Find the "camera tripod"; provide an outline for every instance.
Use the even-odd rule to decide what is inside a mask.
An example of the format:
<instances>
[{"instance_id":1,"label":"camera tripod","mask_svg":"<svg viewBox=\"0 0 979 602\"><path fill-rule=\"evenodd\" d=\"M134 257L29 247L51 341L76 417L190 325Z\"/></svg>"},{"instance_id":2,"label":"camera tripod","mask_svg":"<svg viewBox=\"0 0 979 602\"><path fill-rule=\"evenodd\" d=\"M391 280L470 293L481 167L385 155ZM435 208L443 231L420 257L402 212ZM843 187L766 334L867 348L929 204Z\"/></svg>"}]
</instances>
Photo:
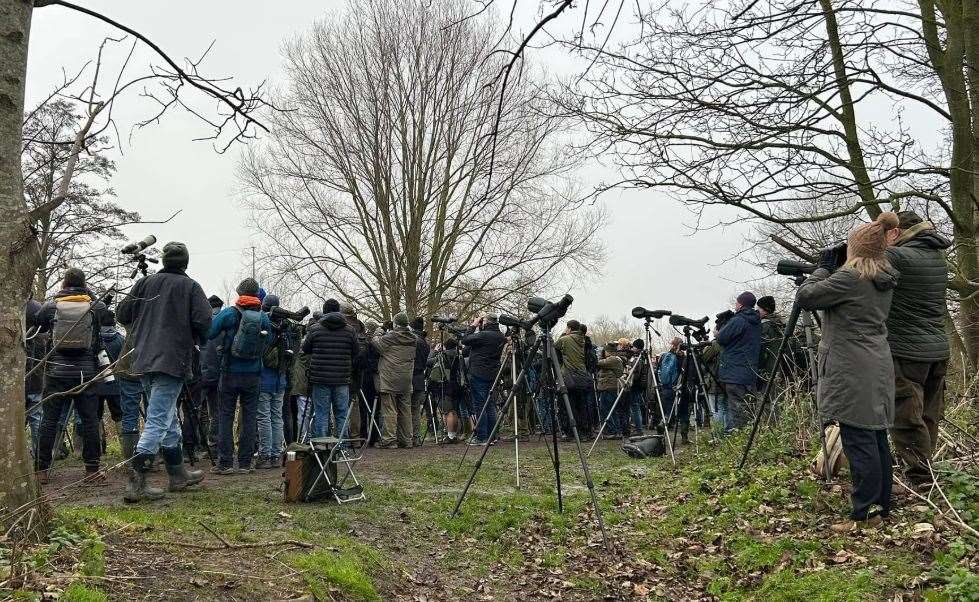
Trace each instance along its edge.
<instances>
[{"instance_id":1,"label":"camera tripod","mask_svg":"<svg viewBox=\"0 0 979 602\"><path fill-rule=\"evenodd\" d=\"M776 353L776 357L782 358L790 340L794 335L795 329L801 317L807 343L807 355L809 374L814 390L817 380L817 367L812 354L812 348L815 342L813 312L803 309L796 296L781 340ZM766 407L770 402L776 379L772 376L767 382L759 405L756 412L755 418L738 467L739 471L745 467ZM828 452L824 425L820 421L818 413L818 400L814 397L816 419L820 434L820 441L823 457L828 459ZM826 482L830 482L832 476L830 462L826 461L824 465L824 478ZM797 287L805 281L805 276L800 275L793 278Z\"/></svg>"},{"instance_id":2,"label":"camera tripod","mask_svg":"<svg viewBox=\"0 0 979 602\"><path fill-rule=\"evenodd\" d=\"M650 351L652 343L651 331L655 331L658 337L660 333L653 328L651 318L646 316L644 326L645 345L639 356L630 369L625 378L625 386L620 390L593 443L588 453L589 458L603 434L609 420L614 413L626 390L632 382L635 372L642 367L646 368L653 385L654 392L659 410L659 416L661 420L666 419L661 397L658 376L651 360ZM672 464L676 465L674 447L670 437L668 428L664 428L665 438L666 436Z\"/></svg>"},{"instance_id":3,"label":"camera tripod","mask_svg":"<svg viewBox=\"0 0 979 602\"><path fill-rule=\"evenodd\" d=\"M678 412L681 403L687 403L687 420L689 421L690 408L688 398L692 395L693 399L694 437L695 449L699 449L699 423L697 415L702 400L706 405L707 395L704 377L705 373L698 343L694 343L692 339L693 329L689 326L684 326L682 333L685 339L686 354L681 365L679 377L675 386L674 401L667 424L675 418L673 438L674 446L680 423ZM692 365L696 381L691 388L690 375L690 369ZM698 329L699 333L706 337L706 332ZM708 414L707 409L703 409L706 418Z\"/></svg>"},{"instance_id":4,"label":"camera tripod","mask_svg":"<svg viewBox=\"0 0 979 602\"><path fill-rule=\"evenodd\" d=\"M544 359L542 373L538 376L543 381L542 390L551 395L552 427L551 431L553 451L552 460L555 473L558 506L559 512L563 512L563 494L561 485L560 458L558 447L557 429L553 419L557 416L557 406L558 398L562 401L575 442L576 448L582 467L591 502L605 547L609 550L610 546L600 507L598 503L586 458L582 450L581 443L551 332L556 323L557 317L544 322L539 316L521 326L527 331L539 322L540 334L527 357L533 358L539 349L543 352ZM514 402L518 389L526 380L529 362L526 361L504 403L503 408L491 430L490 441L494 438L499 429L503 419ZM483 449L456 503L451 516L457 516L463 503L490 448L487 444Z\"/></svg>"}]
</instances>

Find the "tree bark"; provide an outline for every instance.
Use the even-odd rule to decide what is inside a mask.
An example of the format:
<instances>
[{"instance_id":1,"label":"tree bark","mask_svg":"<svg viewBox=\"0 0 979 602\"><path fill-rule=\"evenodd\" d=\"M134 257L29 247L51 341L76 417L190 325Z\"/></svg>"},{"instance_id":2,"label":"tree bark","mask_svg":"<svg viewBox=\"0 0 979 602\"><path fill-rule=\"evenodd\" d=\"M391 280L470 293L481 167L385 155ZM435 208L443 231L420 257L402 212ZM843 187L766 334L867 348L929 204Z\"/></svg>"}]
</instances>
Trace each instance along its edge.
<instances>
[{"instance_id":1,"label":"tree bark","mask_svg":"<svg viewBox=\"0 0 979 602\"><path fill-rule=\"evenodd\" d=\"M33 4L32 0L0 0L0 215L0 293L0 508L9 521L10 511L37 498L37 488L26 438L24 381L25 365L24 332L24 302L32 284L37 254L24 198L21 165L23 115L29 36Z\"/></svg>"}]
</instances>

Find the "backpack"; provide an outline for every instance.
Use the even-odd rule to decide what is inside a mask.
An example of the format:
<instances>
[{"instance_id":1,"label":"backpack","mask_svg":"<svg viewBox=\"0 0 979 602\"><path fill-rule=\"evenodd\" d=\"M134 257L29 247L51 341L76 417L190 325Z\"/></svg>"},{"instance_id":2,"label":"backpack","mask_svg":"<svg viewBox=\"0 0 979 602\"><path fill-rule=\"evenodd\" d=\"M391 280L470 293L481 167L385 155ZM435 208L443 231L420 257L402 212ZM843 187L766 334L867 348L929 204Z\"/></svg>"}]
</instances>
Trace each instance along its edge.
<instances>
[{"instance_id":1,"label":"backpack","mask_svg":"<svg viewBox=\"0 0 979 602\"><path fill-rule=\"evenodd\" d=\"M262 359L263 367L275 370L282 366L284 353L283 346L283 338L281 334L277 334L272 344L266 345L262 355Z\"/></svg>"},{"instance_id":2,"label":"backpack","mask_svg":"<svg viewBox=\"0 0 979 602\"><path fill-rule=\"evenodd\" d=\"M265 347L262 332L262 311L235 308L239 315L239 323L230 347L230 356L238 359L253 360L261 358Z\"/></svg>"},{"instance_id":3,"label":"backpack","mask_svg":"<svg viewBox=\"0 0 979 602\"><path fill-rule=\"evenodd\" d=\"M55 304L55 313L52 331L52 343L56 351L82 351L92 347L95 330L95 324L91 301L76 301L58 300Z\"/></svg>"},{"instance_id":4,"label":"backpack","mask_svg":"<svg viewBox=\"0 0 979 602\"><path fill-rule=\"evenodd\" d=\"M435 383L445 383L449 381L451 377L452 366L446 359L443 352L439 352L433 365L429 373L429 381Z\"/></svg>"},{"instance_id":5,"label":"backpack","mask_svg":"<svg viewBox=\"0 0 979 602\"><path fill-rule=\"evenodd\" d=\"M596 350L589 338L585 338L584 357L586 371L591 374L595 374L598 370L598 360Z\"/></svg>"}]
</instances>

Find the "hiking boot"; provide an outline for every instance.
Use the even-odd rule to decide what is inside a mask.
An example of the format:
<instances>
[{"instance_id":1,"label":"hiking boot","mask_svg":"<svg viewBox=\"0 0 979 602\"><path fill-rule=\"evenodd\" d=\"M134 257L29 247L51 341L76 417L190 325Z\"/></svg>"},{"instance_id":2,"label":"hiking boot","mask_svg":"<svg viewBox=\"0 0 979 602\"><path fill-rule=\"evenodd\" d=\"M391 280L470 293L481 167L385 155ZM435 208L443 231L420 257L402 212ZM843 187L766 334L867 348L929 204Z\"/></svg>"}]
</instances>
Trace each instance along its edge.
<instances>
[{"instance_id":1,"label":"hiking boot","mask_svg":"<svg viewBox=\"0 0 979 602\"><path fill-rule=\"evenodd\" d=\"M829 527L831 531L838 534L844 534L853 533L861 531L875 529L883 523L880 515L873 515L862 521L849 520L834 524Z\"/></svg>"},{"instance_id":2,"label":"hiking boot","mask_svg":"<svg viewBox=\"0 0 979 602\"><path fill-rule=\"evenodd\" d=\"M689 445L691 442L687 433L681 433L681 437L680 441L682 445Z\"/></svg>"},{"instance_id":3,"label":"hiking boot","mask_svg":"<svg viewBox=\"0 0 979 602\"><path fill-rule=\"evenodd\" d=\"M269 464L271 464L268 458L261 458L256 461L254 468L255 470L259 470L272 468L275 467Z\"/></svg>"},{"instance_id":4,"label":"hiking boot","mask_svg":"<svg viewBox=\"0 0 979 602\"><path fill-rule=\"evenodd\" d=\"M204 478L204 472L200 470L188 470L183 461L183 452L180 446L161 449L166 460L166 469L169 479L168 491L173 492L181 491L190 486L200 483Z\"/></svg>"},{"instance_id":5,"label":"hiking boot","mask_svg":"<svg viewBox=\"0 0 979 602\"><path fill-rule=\"evenodd\" d=\"M120 433L120 440L121 454L124 461L131 461L135 454L135 450L140 436L138 432L136 433Z\"/></svg>"},{"instance_id":6,"label":"hiking boot","mask_svg":"<svg viewBox=\"0 0 979 602\"><path fill-rule=\"evenodd\" d=\"M86 486L107 486L108 484L106 473L102 471L98 465L91 466L87 465L86 467L86 477L81 483Z\"/></svg>"},{"instance_id":7,"label":"hiking boot","mask_svg":"<svg viewBox=\"0 0 979 602\"><path fill-rule=\"evenodd\" d=\"M47 485L49 482L49 472L48 468L43 470L37 470L35 473L36 478L39 485Z\"/></svg>"},{"instance_id":8,"label":"hiking boot","mask_svg":"<svg viewBox=\"0 0 979 602\"><path fill-rule=\"evenodd\" d=\"M147 464L154 455L138 453L133 458L131 462L131 472L124 496L124 501L128 503L136 503L142 501L160 499L163 495L163 490L149 486L146 481Z\"/></svg>"},{"instance_id":9,"label":"hiking boot","mask_svg":"<svg viewBox=\"0 0 979 602\"><path fill-rule=\"evenodd\" d=\"M224 476L237 474L236 468L232 467L227 467L213 466L210 471L213 474L220 475Z\"/></svg>"}]
</instances>

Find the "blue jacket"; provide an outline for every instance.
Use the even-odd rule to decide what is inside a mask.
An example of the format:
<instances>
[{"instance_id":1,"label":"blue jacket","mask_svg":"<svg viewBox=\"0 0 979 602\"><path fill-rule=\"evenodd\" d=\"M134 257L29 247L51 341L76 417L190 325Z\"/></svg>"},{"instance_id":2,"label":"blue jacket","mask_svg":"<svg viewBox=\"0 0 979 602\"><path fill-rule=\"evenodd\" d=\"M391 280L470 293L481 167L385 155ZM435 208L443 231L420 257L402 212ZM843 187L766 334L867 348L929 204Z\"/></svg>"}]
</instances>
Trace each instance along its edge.
<instances>
[{"instance_id":1,"label":"blue jacket","mask_svg":"<svg viewBox=\"0 0 979 602\"><path fill-rule=\"evenodd\" d=\"M661 387L671 387L675 386L679 373L679 365L677 355L670 350L661 356L657 374L659 382Z\"/></svg>"},{"instance_id":2,"label":"blue jacket","mask_svg":"<svg viewBox=\"0 0 979 602\"><path fill-rule=\"evenodd\" d=\"M223 336L208 340L202 349L200 358L202 379L203 386L217 386L220 376L222 365L222 352L224 344ZM212 310L212 322L221 310L216 308Z\"/></svg>"},{"instance_id":3,"label":"blue jacket","mask_svg":"<svg viewBox=\"0 0 979 602\"><path fill-rule=\"evenodd\" d=\"M758 381L758 363L761 347L761 318L755 309L745 308L735 314L719 332L716 341L723 348L719 358L718 377L722 383L752 386Z\"/></svg>"},{"instance_id":4,"label":"blue jacket","mask_svg":"<svg viewBox=\"0 0 979 602\"><path fill-rule=\"evenodd\" d=\"M222 372L245 374L260 374L262 369L262 357L253 360L237 358L231 356L229 349L239 325L240 315L238 308L234 307L226 307L213 318L207 338L211 340L223 335L224 345ZM265 344L270 344L274 338L273 328L268 315L262 313L261 320L262 330L267 332Z\"/></svg>"}]
</instances>

